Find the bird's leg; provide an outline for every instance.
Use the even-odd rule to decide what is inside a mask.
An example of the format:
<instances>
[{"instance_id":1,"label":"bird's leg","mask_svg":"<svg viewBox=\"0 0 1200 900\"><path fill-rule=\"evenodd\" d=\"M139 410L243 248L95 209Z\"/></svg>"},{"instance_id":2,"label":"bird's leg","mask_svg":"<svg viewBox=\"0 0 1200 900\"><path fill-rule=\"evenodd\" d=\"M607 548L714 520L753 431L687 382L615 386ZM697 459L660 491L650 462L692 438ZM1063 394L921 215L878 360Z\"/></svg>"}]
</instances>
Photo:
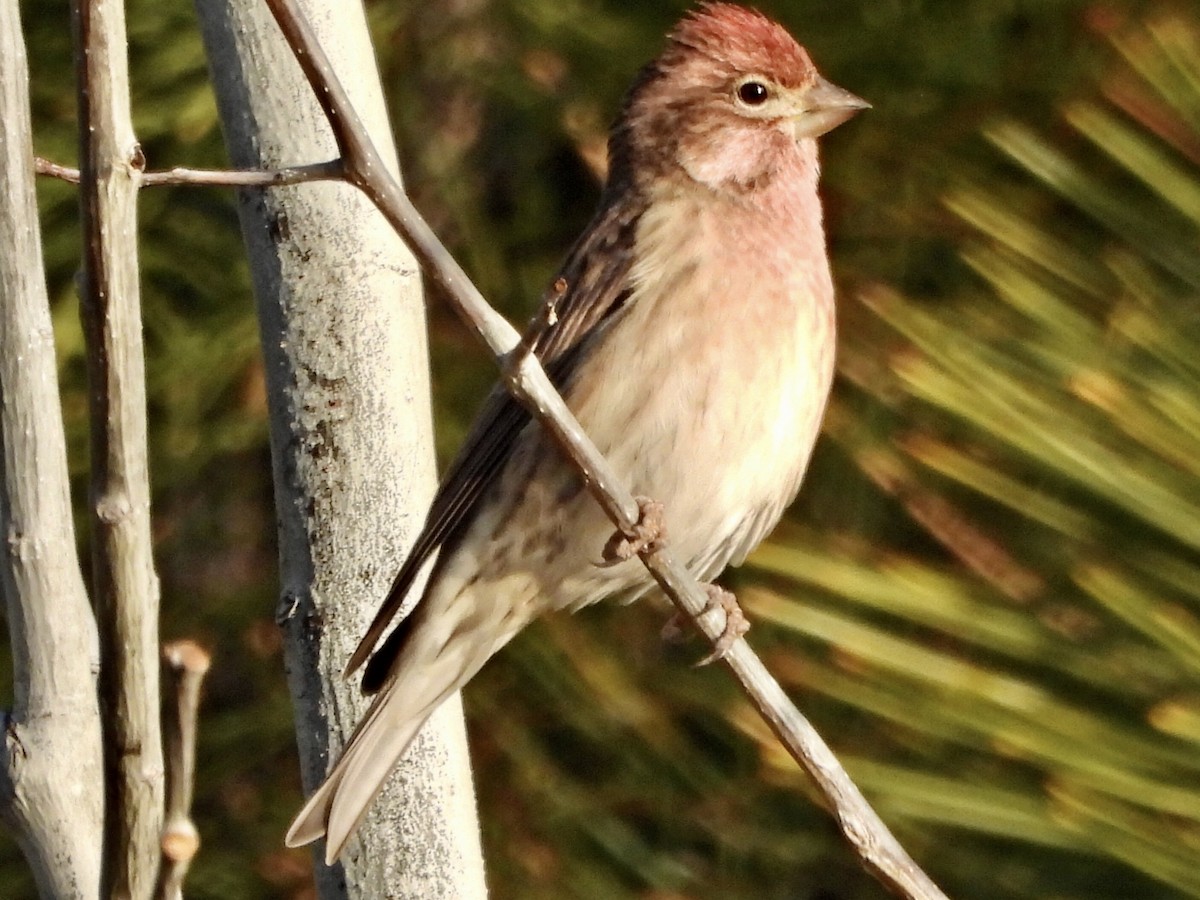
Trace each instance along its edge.
<instances>
[{"instance_id":1,"label":"bird's leg","mask_svg":"<svg viewBox=\"0 0 1200 900\"><path fill-rule=\"evenodd\" d=\"M708 596L708 602L699 616L704 616L718 609L724 613L724 627L722 633L715 643L713 651L696 663L697 667L704 666L723 658L735 642L749 630L750 625L733 593L714 584L705 584L704 588ZM665 641L674 642L679 641L683 633L684 613L676 612L662 628L662 636Z\"/></svg>"},{"instance_id":2,"label":"bird's leg","mask_svg":"<svg viewBox=\"0 0 1200 900\"><path fill-rule=\"evenodd\" d=\"M662 546L666 535L666 530L663 504L647 497L635 497L639 510L638 519L629 534L619 530L613 534L603 549L601 562L597 563L598 567L605 568L617 565L638 555L643 552L652 552Z\"/></svg>"}]
</instances>

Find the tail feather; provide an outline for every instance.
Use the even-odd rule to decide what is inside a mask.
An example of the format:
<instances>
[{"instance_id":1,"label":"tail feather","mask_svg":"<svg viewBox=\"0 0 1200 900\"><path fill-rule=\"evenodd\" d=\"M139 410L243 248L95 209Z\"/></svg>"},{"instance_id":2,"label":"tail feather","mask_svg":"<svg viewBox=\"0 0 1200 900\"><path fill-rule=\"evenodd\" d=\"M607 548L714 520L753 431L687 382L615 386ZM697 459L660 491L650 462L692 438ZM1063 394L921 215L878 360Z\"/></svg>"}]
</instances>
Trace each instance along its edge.
<instances>
[{"instance_id":1,"label":"tail feather","mask_svg":"<svg viewBox=\"0 0 1200 900\"><path fill-rule=\"evenodd\" d=\"M482 621L471 598L457 597L458 602L432 615L428 606L416 612L431 619L416 624L389 677L346 744L336 764L293 821L285 839L287 846L301 846L326 836L325 861L330 865L340 854L386 780L430 715L445 699L462 687L517 628L504 629L489 617L499 615L492 607L485 607L487 614Z\"/></svg>"},{"instance_id":2,"label":"tail feather","mask_svg":"<svg viewBox=\"0 0 1200 900\"><path fill-rule=\"evenodd\" d=\"M330 865L340 854L387 778L441 698L422 709L412 709L409 704L398 703L394 681L374 701L347 744L336 765L295 818L285 837L285 843L291 847L303 846L325 836L325 862Z\"/></svg>"},{"instance_id":3,"label":"tail feather","mask_svg":"<svg viewBox=\"0 0 1200 900\"><path fill-rule=\"evenodd\" d=\"M335 792L341 780L341 776L333 772L310 797L292 822L285 836L285 845L292 848L304 846L317 840L325 835L330 806Z\"/></svg>"}]
</instances>

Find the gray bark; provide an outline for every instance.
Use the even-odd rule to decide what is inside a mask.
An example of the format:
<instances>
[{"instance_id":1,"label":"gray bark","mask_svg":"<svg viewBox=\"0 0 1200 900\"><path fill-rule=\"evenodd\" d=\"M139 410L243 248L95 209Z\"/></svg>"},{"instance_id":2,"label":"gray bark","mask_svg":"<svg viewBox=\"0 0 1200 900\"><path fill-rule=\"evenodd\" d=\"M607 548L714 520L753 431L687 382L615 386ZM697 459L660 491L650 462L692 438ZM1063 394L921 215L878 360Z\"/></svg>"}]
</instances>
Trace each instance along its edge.
<instances>
[{"instance_id":1,"label":"gray bark","mask_svg":"<svg viewBox=\"0 0 1200 900\"><path fill-rule=\"evenodd\" d=\"M279 522L282 583L280 609L305 787L311 791L366 706L355 685L342 679L341 670L416 534L434 486L424 315L417 269L409 252L369 202L347 183L318 183L242 192L239 210L254 277L268 382L275 491ZM442 708L409 752L338 866L327 871L317 859L318 887L323 897L482 898L486 892L461 711L456 701ZM270 168L329 159L337 154L327 124L264 6L219 0L197 0L230 156L237 167ZM397 168L363 12L358 4L312 2L305 7L393 171Z\"/></svg>"},{"instance_id":2,"label":"gray bark","mask_svg":"<svg viewBox=\"0 0 1200 900\"><path fill-rule=\"evenodd\" d=\"M0 449L3 467L0 494L0 583L14 657L15 708L4 717L4 744L0 767L0 817L13 830L44 898L95 898L99 895L103 790L100 718L96 690L98 653L96 629L76 554L55 356L35 201L27 67L16 0L0 0L0 399Z\"/></svg>"},{"instance_id":3,"label":"gray bark","mask_svg":"<svg viewBox=\"0 0 1200 900\"><path fill-rule=\"evenodd\" d=\"M146 396L137 239L137 198L144 161L133 131L123 4L96 0L73 0L71 6L78 88L84 279L80 306L88 368L91 460L89 502L93 597L99 626L106 790L102 892L109 897L150 900L159 866L163 815L164 779L159 700L159 582L153 566L148 461Z\"/></svg>"}]
</instances>

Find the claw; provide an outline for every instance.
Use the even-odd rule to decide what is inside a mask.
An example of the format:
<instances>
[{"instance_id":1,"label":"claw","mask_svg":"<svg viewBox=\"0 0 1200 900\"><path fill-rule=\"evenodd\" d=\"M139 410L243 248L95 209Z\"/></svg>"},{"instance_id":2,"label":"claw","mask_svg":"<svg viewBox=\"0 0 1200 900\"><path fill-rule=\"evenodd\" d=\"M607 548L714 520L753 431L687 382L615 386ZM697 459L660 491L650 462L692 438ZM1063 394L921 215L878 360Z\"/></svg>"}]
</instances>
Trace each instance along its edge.
<instances>
[{"instance_id":1,"label":"claw","mask_svg":"<svg viewBox=\"0 0 1200 900\"><path fill-rule=\"evenodd\" d=\"M664 542L666 531L663 506L660 502L644 497L636 497L639 510L638 522L634 525L632 536L620 531L615 532L603 549L601 562L595 564L600 568L608 568L626 561L644 552L657 550Z\"/></svg>"},{"instance_id":2,"label":"claw","mask_svg":"<svg viewBox=\"0 0 1200 900\"><path fill-rule=\"evenodd\" d=\"M734 594L716 585L708 584L704 586L709 601L700 616L704 616L717 609L723 610L725 617L725 621L722 633L715 643L713 651L696 663L695 667L702 667L724 658L734 643L749 630L750 625L739 605ZM661 633L664 641L677 642L682 638L685 616L681 613L675 613L664 626Z\"/></svg>"}]
</instances>

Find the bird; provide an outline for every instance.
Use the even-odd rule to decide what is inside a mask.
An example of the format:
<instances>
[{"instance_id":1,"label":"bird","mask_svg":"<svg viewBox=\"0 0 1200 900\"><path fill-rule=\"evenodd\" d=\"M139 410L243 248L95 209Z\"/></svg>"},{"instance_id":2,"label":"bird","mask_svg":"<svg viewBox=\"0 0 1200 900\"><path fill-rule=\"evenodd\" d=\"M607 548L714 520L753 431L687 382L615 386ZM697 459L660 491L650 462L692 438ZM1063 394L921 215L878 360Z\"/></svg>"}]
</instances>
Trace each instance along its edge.
<instances>
[{"instance_id":1,"label":"bird","mask_svg":"<svg viewBox=\"0 0 1200 900\"><path fill-rule=\"evenodd\" d=\"M668 33L662 53L637 74L608 137L608 171L596 213L568 253L524 339L577 419L627 487L661 513L652 530L699 581L709 582L730 564L740 564L776 523L797 493L819 430L833 378L836 330L833 287L818 191L818 138L870 105L820 76L807 51L780 25L756 10L716 1L694 8ZM578 609L606 598L633 600L654 588L633 547L610 553L614 529L576 472L528 412L498 385L486 399L462 447L446 472L417 539L345 671L362 671L362 690L374 698L326 778L297 815L285 838L290 847L325 838L325 864L336 861L387 778L431 713L533 619L550 611ZM420 573L433 567L412 611L391 627Z\"/></svg>"}]
</instances>

